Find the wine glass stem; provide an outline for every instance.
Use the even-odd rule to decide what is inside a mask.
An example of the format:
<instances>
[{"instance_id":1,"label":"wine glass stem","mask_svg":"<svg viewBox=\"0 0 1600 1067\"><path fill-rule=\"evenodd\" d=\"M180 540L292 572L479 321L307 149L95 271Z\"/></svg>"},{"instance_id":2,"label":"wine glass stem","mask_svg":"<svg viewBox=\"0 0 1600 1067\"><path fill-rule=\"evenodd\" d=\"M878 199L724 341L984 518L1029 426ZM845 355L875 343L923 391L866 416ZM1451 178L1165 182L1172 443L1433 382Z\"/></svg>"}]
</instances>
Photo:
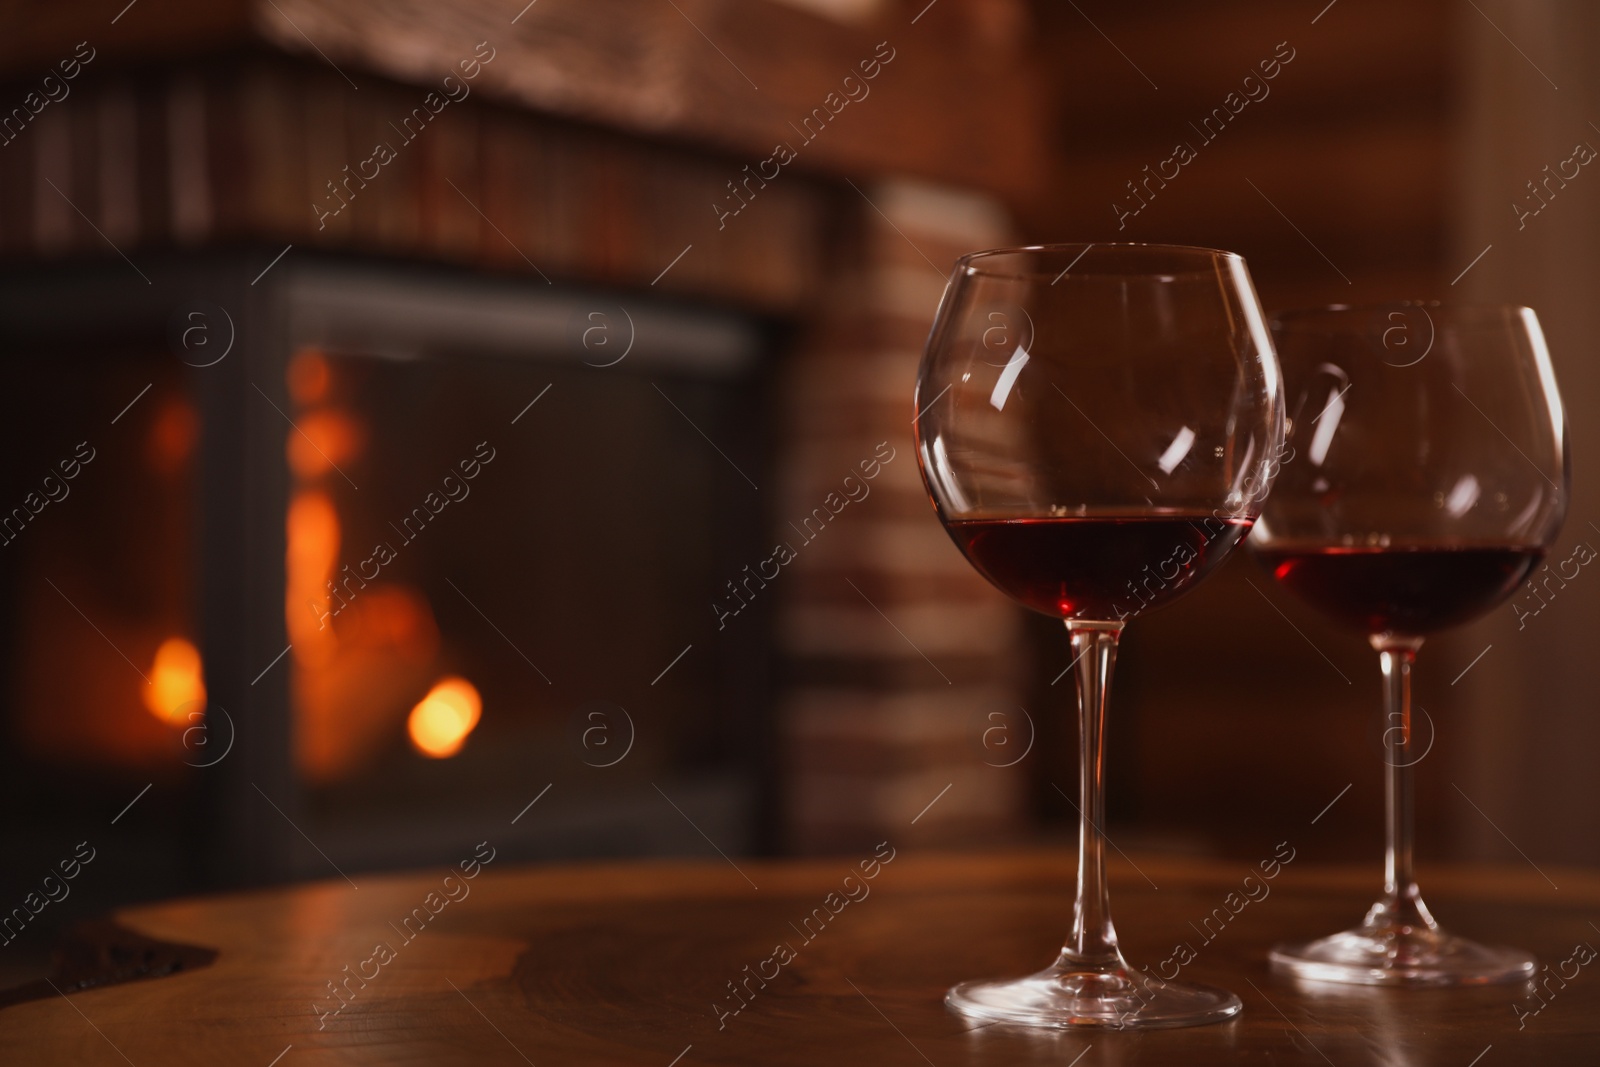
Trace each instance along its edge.
<instances>
[{"instance_id":1,"label":"wine glass stem","mask_svg":"<svg viewBox=\"0 0 1600 1067\"><path fill-rule=\"evenodd\" d=\"M1110 969L1124 968L1111 918L1104 858L1104 730L1108 695L1122 623L1068 621L1067 626L1075 660L1078 688L1080 756L1079 804L1080 830L1077 893L1072 930L1063 950L1063 959L1079 967Z\"/></svg>"},{"instance_id":2,"label":"wine glass stem","mask_svg":"<svg viewBox=\"0 0 1600 1067\"><path fill-rule=\"evenodd\" d=\"M1420 898L1413 867L1414 811L1414 765L1421 757L1415 749L1412 716L1411 673L1420 639L1389 638L1373 641L1379 651L1384 684L1384 717L1382 738L1386 773L1385 791L1387 822L1384 900L1391 920L1406 924L1432 927L1433 922Z\"/></svg>"}]
</instances>

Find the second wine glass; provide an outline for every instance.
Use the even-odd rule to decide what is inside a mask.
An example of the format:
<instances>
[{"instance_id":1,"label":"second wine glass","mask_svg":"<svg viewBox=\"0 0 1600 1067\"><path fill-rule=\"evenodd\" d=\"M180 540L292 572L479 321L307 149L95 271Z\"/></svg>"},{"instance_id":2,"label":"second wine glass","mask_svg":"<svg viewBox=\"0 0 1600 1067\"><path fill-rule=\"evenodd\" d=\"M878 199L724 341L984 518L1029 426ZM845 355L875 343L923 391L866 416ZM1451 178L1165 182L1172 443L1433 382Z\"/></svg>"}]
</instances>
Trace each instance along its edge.
<instances>
[{"instance_id":1,"label":"second wine glass","mask_svg":"<svg viewBox=\"0 0 1600 1067\"><path fill-rule=\"evenodd\" d=\"M1172 246L1062 245L977 253L958 260L928 342L916 392L918 461L940 519L969 562L1000 590L1031 609L1065 621L1077 670L1080 735L1079 846L1077 894L1070 933L1053 966L1025 978L961 983L949 991L945 1002L962 1015L993 1022L1055 1027L1152 1027L1188 1025L1226 1019L1241 1010L1238 998L1222 989L1156 979L1127 966L1110 917L1104 850L1104 727L1108 691L1120 633L1128 620L1193 588L1250 531L1272 478L1283 429L1281 390L1270 338L1243 260L1232 253Z\"/></svg>"},{"instance_id":2,"label":"second wine glass","mask_svg":"<svg viewBox=\"0 0 1600 1067\"><path fill-rule=\"evenodd\" d=\"M1300 978L1367 984L1445 986L1516 980L1534 974L1534 957L1520 950L1480 945L1441 929L1421 897L1413 872L1413 768L1426 754L1414 745L1410 672L1424 637L1480 616L1506 599L1534 571L1560 528L1568 496L1567 448L1562 407L1540 325L1533 311L1523 307L1418 304L1286 312L1272 323L1291 401L1289 442L1294 449L1249 543L1281 586L1347 628L1364 634L1379 655L1383 681L1382 741L1386 766L1387 849L1384 893L1359 926L1307 944L1278 946L1271 954L1273 966Z\"/></svg>"}]
</instances>

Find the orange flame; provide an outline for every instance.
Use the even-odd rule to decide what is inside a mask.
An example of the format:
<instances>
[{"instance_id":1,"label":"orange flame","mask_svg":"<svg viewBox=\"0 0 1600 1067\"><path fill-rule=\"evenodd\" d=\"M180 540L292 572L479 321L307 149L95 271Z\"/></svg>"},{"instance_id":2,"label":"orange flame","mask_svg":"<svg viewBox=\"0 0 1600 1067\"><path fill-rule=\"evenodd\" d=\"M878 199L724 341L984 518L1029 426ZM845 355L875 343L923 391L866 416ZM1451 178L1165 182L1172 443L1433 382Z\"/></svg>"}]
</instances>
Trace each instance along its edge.
<instances>
[{"instance_id":1,"label":"orange flame","mask_svg":"<svg viewBox=\"0 0 1600 1067\"><path fill-rule=\"evenodd\" d=\"M313 349L303 349L291 358L287 371L287 383L291 395L298 405L307 406L321 402L327 399L331 383L331 369L325 354Z\"/></svg>"},{"instance_id":2,"label":"orange flame","mask_svg":"<svg viewBox=\"0 0 1600 1067\"><path fill-rule=\"evenodd\" d=\"M292 498L287 519L286 627L298 662L309 665L326 663L337 648L331 623L331 613L338 603L330 598L326 584L333 575L340 547L341 533L338 516L328 495L319 491L300 491Z\"/></svg>"},{"instance_id":3,"label":"orange flame","mask_svg":"<svg viewBox=\"0 0 1600 1067\"><path fill-rule=\"evenodd\" d=\"M144 690L144 704L157 718L171 725L181 725L197 701L203 702L206 694L200 654L191 642L181 637L170 637L160 645L155 656L148 686Z\"/></svg>"},{"instance_id":4,"label":"orange flame","mask_svg":"<svg viewBox=\"0 0 1600 1067\"><path fill-rule=\"evenodd\" d=\"M473 685L461 677L447 677L440 680L411 711L407 726L410 740L420 753L433 758L447 758L456 754L479 721L481 713L481 698Z\"/></svg>"},{"instance_id":5,"label":"orange flame","mask_svg":"<svg viewBox=\"0 0 1600 1067\"><path fill-rule=\"evenodd\" d=\"M328 473L342 463L347 463L360 454L365 445L365 435L360 423L344 412L334 408L319 408L303 414L294 429L289 431L286 438L287 457L291 468L300 479L310 481Z\"/></svg>"},{"instance_id":6,"label":"orange flame","mask_svg":"<svg viewBox=\"0 0 1600 1067\"><path fill-rule=\"evenodd\" d=\"M169 398L158 408L149 428L146 444L147 455L152 467L165 476L175 477L185 471L191 461L200 433L199 417L194 405L185 399Z\"/></svg>"}]
</instances>

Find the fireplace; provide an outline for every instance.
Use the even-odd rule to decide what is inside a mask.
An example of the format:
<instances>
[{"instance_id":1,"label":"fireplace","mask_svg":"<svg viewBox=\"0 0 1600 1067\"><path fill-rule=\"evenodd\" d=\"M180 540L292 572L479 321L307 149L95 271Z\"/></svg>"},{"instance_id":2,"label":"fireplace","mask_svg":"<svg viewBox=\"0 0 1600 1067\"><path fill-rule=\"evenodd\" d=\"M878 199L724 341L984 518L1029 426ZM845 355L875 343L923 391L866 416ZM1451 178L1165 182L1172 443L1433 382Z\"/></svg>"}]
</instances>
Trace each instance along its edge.
<instances>
[{"instance_id":1,"label":"fireplace","mask_svg":"<svg viewBox=\"0 0 1600 1067\"><path fill-rule=\"evenodd\" d=\"M493 837L511 857L835 850L895 832L938 843L1019 827L1032 772L983 760L988 711L1015 702L1017 626L931 523L909 445L908 385L946 268L958 253L1009 239L1008 207L1044 179L1035 73L993 6L949 1L923 18L890 2L819 14L788 3L698 4L685 16L623 1L601 8L532 9L512 25L488 4L407 10L243 1L173 41L136 5L106 31L63 20L31 24L7 45L14 71L96 32L94 61L0 153L0 332L24 408L11 420L9 501L26 511L1 556L14 654L5 667L7 789L33 816L10 835L26 859L99 827L132 866L112 898L305 877L346 877L455 856L462 840ZM327 183L486 37L496 58L336 212ZM889 55L872 87L729 216L729 185L861 60ZM705 31L762 89L708 62ZM649 72L641 81L595 79L591 65ZM871 464L870 494L842 501ZM798 539L793 559L774 564L775 544Z\"/></svg>"},{"instance_id":2,"label":"fireplace","mask_svg":"<svg viewBox=\"0 0 1600 1067\"><path fill-rule=\"evenodd\" d=\"M8 425L15 512L7 527L5 580L12 593L8 782L21 797L68 791L106 805L153 785L141 803L194 807L213 876L226 880L329 876L445 859L473 824L525 855L595 855L683 849L697 826L739 852L770 843L768 628L762 609L723 641L708 641L707 594L763 545L749 478L767 480L770 445L759 417L774 332L751 315L537 282L321 255L282 265L251 288L250 302L179 298L165 324L117 299L123 279L75 266L9 280L5 318L18 372L37 404ZM237 264L224 258L183 269L223 275ZM91 319L70 313L84 300L103 310ZM537 797L540 817L511 820Z\"/></svg>"}]
</instances>

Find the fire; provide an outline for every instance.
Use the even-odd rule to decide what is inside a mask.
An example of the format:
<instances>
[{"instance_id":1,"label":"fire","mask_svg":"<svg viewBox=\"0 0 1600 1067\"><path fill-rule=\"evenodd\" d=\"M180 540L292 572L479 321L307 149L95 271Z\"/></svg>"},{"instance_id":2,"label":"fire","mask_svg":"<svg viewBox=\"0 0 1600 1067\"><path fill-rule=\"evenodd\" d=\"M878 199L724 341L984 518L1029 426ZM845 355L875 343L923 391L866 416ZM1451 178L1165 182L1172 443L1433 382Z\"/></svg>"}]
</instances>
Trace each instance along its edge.
<instances>
[{"instance_id":1,"label":"fire","mask_svg":"<svg viewBox=\"0 0 1600 1067\"><path fill-rule=\"evenodd\" d=\"M460 677L447 677L440 680L412 710L408 720L408 733L413 744L422 754L434 758L447 758L456 754L478 722L481 714L481 699L476 689L471 683Z\"/></svg>"},{"instance_id":2,"label":"fire","mask_svg":"<svg viewBox=\"0 0 1600 1067\"><path fill-rule=\"evenodd\" d=\"M294 355L287 368L287 382L290 393L297 404L303 407L322 402L327 399L331 383L331 370L326 355L314 349L304 349Z\"/></svg>"},{"instance_id":3,"label":"fire","mask_svg":"<svg viewBox=\"0 0 1600 1067\"><path fill-rule=\"evenodd\" d=\"M359 456L365 445L365 435L360 423L344 412L334 408L318 408L302 415L294 429L286 437L287 457L291 468L300 479L310 481L327 474L335 468Z\"/></svg>"},{"instance_id":4,"label":"fire","mask_svg":"<svg viewBox=\"0 0 1600 1067\"><path fill-rule=\"evenodd\" d=\"M146 441L146 453L152 467L165 476L176 477L188 470L200 433L199 417L194 405L184 399L169 398L157 408Z\"/></svg>"},{"instance_id":5,"label":"fire","mask_svg":"<svg viewBox=\"0 0 1600 1067\"><path fill-rule=\"evenodd\" d=\"M301 490L292 498L287 518L286 599L286 625L297 662L308 665L324 664L332 657L337 648L330 620L323 616L329 600L327 584L334 574L341 543L340 521L331 499L325 492Z\"/></svg>"},{"instance_id":6,"label":"fire","mask_svg":"<svg viewBox=\"0 0 1600 1067\"><path fill-rule=\"evenodd\" d=\"M171 725L181 725L192 710L195 702L203 702L206 694L200 654L191 642L181 637L170 637L157 650L150 675L150 684L144 691L144 704L157 718Z\"/></svg>"},{"instance_id":7,"label":"fire","mask_svg":"<svg viewBox=\"0 0 1600 1067\"><path fill-rule=\"evenodd\" d=\"M344 468L362 458L369 434L364 418L339 402L341 377L326 354L308 347L292 356L285 381L295 405L295 425L285 432L286 453L293 486L286 521L285 625L292 650L290 680L297 771L314 786L346 780L386 754L417 693L435 682L434 690L410 713L409 730L417 749L440 759L455 754L477 722L482 705L473 686L459 679L440 678L437 660L439 633L425 594L387 570L379 577L361 574L364 547L347 547L352 540L391 535L365 531L361 507L342 514L338 500L348 476Z\"/></svg>"}]
</instances>

